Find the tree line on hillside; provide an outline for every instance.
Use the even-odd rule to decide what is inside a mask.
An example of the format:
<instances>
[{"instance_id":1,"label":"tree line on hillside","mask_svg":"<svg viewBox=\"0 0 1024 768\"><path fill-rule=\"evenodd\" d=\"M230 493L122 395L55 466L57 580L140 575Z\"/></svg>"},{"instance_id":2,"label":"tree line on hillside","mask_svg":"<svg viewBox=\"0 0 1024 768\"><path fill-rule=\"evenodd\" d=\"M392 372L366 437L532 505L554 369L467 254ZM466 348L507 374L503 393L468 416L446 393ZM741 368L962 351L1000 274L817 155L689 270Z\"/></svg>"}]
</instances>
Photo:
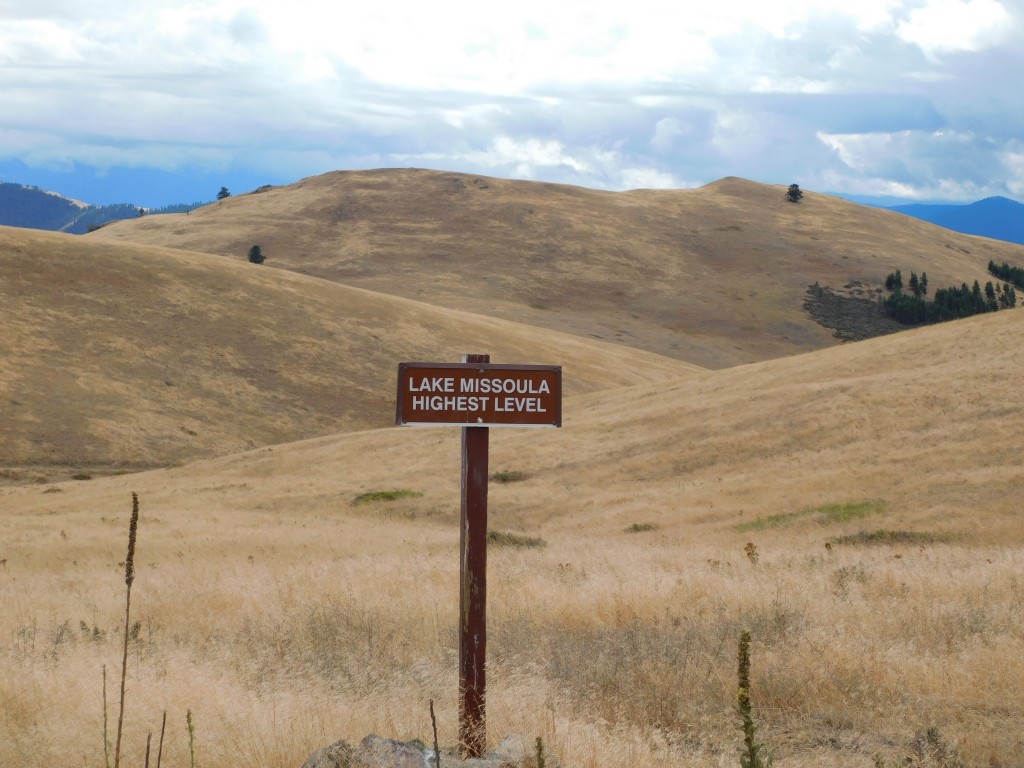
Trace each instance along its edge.
<instances>
[{"instance_id":1,"label":"tree line on hillside","mask_svg":"<svg viewBox=\"0 0 1024 768\"><path fill-rule=\"evenodd\" d=\"M901 271L897 270L886 277L885 286L892 293L881 303L885 314L903 324L911 325L936 323L1017 306L1015 288L1007 282L994 284L990 281L982 288L977 280L969 288L965 282L959 287L944 288L937 290L931 300L927 299L928 287L927 274L923 272L920 278L913 271L908 282L909 292L905 292Z\"/></svg>"},{"instance_id":2,"label":"tree line on hillside","mask_svg":"<svg viewBox=\"0 0 1024 768\"><path fill-rule=\"evenodd\" d=\"M1012 266L1005 262L1001 265L997 265L994 261L990 260L988 267L989 273L1001 280L1010 282L1018 288L1024 290L1024 268Z\"/></svg>"}]
</instances>

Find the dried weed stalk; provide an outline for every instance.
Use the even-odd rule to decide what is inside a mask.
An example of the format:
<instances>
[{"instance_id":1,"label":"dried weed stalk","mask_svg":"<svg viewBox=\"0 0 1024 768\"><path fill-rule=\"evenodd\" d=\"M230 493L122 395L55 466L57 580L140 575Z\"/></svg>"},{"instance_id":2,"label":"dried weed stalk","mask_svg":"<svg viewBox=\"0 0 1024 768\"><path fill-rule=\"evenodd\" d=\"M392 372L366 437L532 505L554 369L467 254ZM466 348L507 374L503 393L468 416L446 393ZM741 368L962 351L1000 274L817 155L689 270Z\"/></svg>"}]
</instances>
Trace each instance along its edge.
<instances>
[{"instance_id":1,"label":"dried weed stalk","mask_svg":"<svg viewBox=\"0 0 1024 768\"><path fill-rule=\"evenodd\" d=\"M131 590L134 579L134 564L139 508L138 493L132 492L132 511L130 520L128 549L125 566L126 602L120 696L120 701L115 748L114 768L119 768L125 700L127 663L130 628L130 606Z\"/></svg>"}]
</instances>

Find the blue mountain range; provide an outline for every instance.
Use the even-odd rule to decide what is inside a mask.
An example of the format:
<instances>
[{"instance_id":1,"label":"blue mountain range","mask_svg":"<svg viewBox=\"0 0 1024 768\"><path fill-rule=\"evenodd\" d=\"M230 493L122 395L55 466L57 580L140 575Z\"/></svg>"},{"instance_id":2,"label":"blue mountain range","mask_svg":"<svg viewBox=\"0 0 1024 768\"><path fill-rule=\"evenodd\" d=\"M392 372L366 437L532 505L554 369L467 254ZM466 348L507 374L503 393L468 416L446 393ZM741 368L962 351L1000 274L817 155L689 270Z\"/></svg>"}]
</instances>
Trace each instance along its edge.
<instances>
[{"instance_id":1,"label":"blue mountain range","mask_svg":"<svg viewBox=\"0 0 1024 768\"><path fill-rule=\"evenodd\" d=\"M91 205L37 187L0 182L0 225L83 234L110 221L155 213L169 213L184 212L204 203L173 205L158 209L147 210L130 203L107 205Z\"/></svg>"},{"instance_id":2,"label":"blue mountain range","mask_svg":"<svg viewBox=\"0 0 1024 768\"><path fill-rule=\"evenodd\" d=\"M884 206L891 210L944 227L948 229L966 234L978 235L1024 245L1024 205L1004 197L997 196L988 198L969 204L962 205L948 204L917 204L890 206Z\"/></svg>"}]
</instances>

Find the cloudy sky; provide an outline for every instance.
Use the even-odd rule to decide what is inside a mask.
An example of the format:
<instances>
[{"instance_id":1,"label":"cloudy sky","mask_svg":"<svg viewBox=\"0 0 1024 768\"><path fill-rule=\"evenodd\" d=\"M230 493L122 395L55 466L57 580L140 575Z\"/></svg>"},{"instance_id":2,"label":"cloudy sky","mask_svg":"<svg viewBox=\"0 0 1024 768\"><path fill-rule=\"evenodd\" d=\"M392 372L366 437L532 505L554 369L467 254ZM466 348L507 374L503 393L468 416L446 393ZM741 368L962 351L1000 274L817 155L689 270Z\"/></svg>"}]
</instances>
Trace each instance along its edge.
<instances>
[{"instance_id":1,"label":"cloudy sky","mask_svg":"<svg viewBox=\"0 0 1024 768\"><path fill-rule=\"evenodd\" d=\"M728 175L816 190L932 201L967 202L997 194L1024 201L1024 2L1016 0L589 0L327 2L323 0L0 0L0 181L34 184L94 203L133 202L148 206L211 199L222 184L237 192L338 169L412 166L569 183L604 189L694 187Z\"/></svg>"}]
</instances>

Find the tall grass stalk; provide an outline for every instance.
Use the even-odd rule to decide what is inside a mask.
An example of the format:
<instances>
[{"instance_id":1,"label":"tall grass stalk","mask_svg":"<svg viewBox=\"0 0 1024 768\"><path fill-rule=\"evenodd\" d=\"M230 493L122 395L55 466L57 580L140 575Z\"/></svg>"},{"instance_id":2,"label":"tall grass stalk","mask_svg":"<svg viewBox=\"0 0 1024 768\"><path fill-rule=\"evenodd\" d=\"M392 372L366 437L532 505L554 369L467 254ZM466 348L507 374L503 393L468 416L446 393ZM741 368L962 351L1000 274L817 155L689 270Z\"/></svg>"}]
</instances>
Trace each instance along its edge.
<instances>
[{"instance_id":1,"label":"tall grass stalk","mask_svg":"<svg viewBox=\"0 0 1024 768\"><path fill-rule=\"evenodd\" d=\"M189 742L190 768L195 768L195 758L194 743L195 731L191 709L187 709L186 719Z\"/></svg>"},{"instance_id":2,"label":"tall grass stalk","mask_svg":"<svg viewBox=\"0 0 1024 768\"><path fill-rule=\"evenodd\" d=\"M756 741L756 732L757 728L750 696L750 644L751 636L749 630L744 630L741 634L738 652L738 706L741 717L744 736L744 746L740 759L741 768L771 768L773 761L773 754L767 753L765 745Z\"/></svg>"},{"instance_id":3,"label":"tall grass stalk","mask_svg":"<svg viewBox=\"0 0 1024 768\"><path fill-rule=\"evenodd\" d=\"M160 737L157 757L156 768L160 768L161 764L165 732L167 714L165 709L163 713Z\"/></svg>"},{"instance_id":4,"label":"tall grass stalk","mask_svg":"<svg viewBox=\"0 0 1024 768\"><path fill-rule=\"evenodd\" d=\"M119 711L115 749L114 768L119 768L125 701L127 664L130 626L130 606L131 590L134 579L134 562L139 511L138 493L132 492L132 511L130 520L128 550L125 565L126 603L124 632Z\"/></svg>"},{"instance_id":5,"label":"tall grass stalk","mask_svg":"<svg viewBox=\"0 0 1024 768\"><path fill-rule=\"evenodd\" d=\"M110 768L110 743L108 733L108 717L107 694L107 670L106 665L103 665L103 737L105 764L105 768Z\"/></svg>"},{"instance_id":6,"label":"tall grass stalk","mask_svg":"<svg viewBox=\"0 0 1024 768\"><path fill-rule=\"evenodd\" d=\"M435 715L433 698L429 700L429 706L433 733L433 737L435 757L435 768L441 768L441 760L438 737L437 724Z\"/></svg>"}]
</instances>

